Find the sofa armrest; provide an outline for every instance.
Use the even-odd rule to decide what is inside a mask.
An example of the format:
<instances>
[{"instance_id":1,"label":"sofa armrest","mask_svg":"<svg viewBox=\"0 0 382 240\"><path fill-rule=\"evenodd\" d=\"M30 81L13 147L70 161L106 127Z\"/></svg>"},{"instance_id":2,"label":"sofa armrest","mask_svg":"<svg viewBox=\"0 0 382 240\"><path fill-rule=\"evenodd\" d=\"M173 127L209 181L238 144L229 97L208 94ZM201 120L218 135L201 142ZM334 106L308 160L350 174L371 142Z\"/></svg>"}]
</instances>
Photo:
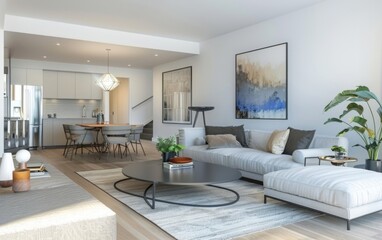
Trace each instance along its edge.
<instances>
[{"instance_id":1,"label":"sofa armrest","mask_svg":"<svg viewBox=\"0 0 382 240\"><path fill-rule=\"evenodd\" d=\"M324 156L330 155L334 155L333 151L329 148L313 148L309 149L299 149L294 151L292 155L293 162L294 161L298 163L304 164L305 160L305 158L310 158Z\"/></svg>"},{"instance_id":2,"label":"sofa armrest","mask_svg":"<svg viewBox=\"0 0 382 240\"><path fill-rule=\"evenodd\" d=\"M201 144L197 144L198 140L199 140L205 137L205 129L201 127L197 127L195 128L183 128L179 129L179 144L181 144L187 147L188 146L199 145Z\"/></svg>"}]
</instances>

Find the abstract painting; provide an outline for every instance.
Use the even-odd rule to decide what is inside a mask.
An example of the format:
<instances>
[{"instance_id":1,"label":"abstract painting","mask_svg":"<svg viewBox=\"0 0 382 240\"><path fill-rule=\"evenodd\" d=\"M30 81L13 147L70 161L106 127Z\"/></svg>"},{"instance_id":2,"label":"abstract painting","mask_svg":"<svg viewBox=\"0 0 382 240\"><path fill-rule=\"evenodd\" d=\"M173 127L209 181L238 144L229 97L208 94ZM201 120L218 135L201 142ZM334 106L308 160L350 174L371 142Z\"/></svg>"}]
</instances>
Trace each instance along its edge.
<instances>
[{"instance_id":1,"label":"abstract painting","mask_svg":"<svg viewBox=\"0 0 382 240\"><path fill-rule=\"evenodd\" d=\"M235 107L236 119L287 119L287 42L262 48L247 52L236 54L236 94Z\"/></svg>"}]
</instances>

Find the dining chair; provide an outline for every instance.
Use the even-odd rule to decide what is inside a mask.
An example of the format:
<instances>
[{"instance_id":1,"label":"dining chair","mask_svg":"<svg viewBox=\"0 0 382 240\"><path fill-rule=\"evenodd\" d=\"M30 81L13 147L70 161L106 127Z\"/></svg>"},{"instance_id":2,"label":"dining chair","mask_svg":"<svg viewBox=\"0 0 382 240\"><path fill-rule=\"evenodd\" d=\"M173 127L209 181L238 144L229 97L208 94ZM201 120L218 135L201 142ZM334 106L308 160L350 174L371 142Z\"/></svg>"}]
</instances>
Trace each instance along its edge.
<instances>
[{"instance_id":1,"label":"dining chair","mask_svg":"<svg viewBox=\"0 0 382 240\"><path fill-rule=\"evenodd\" d=\"M140 145L143 152L145 156L147 156L146 155L145 151L141 142L141 133L143 133L143 125L133 125L131 131L130 137L131 139L130 141L132 145L133 149L137 155L138 153L138 144ZM135 145L135 151L134 148L134 143Z\"/></svg>"},{"instance_id":2,"label":"dining chair","mask_svg":"<svg viewBox=\"0 0 382 240\"><path fill-rule=\"evenodd\" d=\"M94 137L93 136L85 127L83 127L76 125L69 125L70 141L69 146L67 150L65 158L71 150L71 157L70 157L72 160L73 154L77 154L78 147L79 148L81 148L81 154L83 154L83 149L86 148L89 152L93 152Z\"/></svg>"},{"instance_id":3,"label":"dining chair","mask_svg":"<svg viewBox=\"0 0 382 240\"><path fill-rule=\"evenodd\" d=\"M67 124L63 124L63 127L66 141L63 153L64 156L66 156L66 153L68 149L69 144L71 140L70 135L70 131L69 126L71 125Z\"/></svg>"},{"instance_id":4,"label":"dining chair","mask_svg":"<svg viewBox=\"0 0 382 240\"><path fill-rule=\"evenodd\" d=\"M122 158L124 154L129 154L131 161L132 159L131 153L129 147L130 142L131 126L125 125L127 126L106 126L102 128L102 133L104 137L104 139L106 143L106 150L109 155L111 148L109 147L112 147L115 158L115 153L117 149L120 154L121 154L121 158ZM122 151L122 147L125 147L124 151Z\"/></svg>"}]
</instances>

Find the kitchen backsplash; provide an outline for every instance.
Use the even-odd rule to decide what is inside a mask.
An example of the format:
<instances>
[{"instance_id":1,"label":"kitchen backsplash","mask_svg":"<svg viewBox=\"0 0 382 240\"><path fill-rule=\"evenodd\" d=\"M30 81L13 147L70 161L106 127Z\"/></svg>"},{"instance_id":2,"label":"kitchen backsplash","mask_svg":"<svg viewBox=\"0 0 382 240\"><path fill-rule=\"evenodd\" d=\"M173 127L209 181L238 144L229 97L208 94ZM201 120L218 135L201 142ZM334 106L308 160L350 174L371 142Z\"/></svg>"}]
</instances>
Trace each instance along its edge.
<instances>
[{"instance_id":1,"label":"kitchen backsplash","mask_svg":"<svg viewBox=\"0 0 382 240\"><path fill-rule=\"evenodd\" d=\"M48 118L49 113L53 118L55 112L57 118L81 118L83 114L83 106L86 105L86 117L92 117L92 113L94 110L101 109L103 103L99 100L73 100L67 99L69 100L63 99L43 99L43 118Z\"/></svg>"}]
</instances>

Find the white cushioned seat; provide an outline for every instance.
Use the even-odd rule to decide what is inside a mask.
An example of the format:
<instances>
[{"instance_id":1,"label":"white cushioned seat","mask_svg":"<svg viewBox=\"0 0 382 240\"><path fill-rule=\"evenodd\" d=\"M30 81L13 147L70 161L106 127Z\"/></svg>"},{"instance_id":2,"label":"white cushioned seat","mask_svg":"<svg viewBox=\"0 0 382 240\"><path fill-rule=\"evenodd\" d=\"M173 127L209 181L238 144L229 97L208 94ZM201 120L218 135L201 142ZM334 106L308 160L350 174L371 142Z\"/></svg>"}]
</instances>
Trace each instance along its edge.
<instances>
[{"instance_id":1,"label":"white cushioned seat","mask_svg":"<svg viewBox=\"0 0 382 240\"><path fill-rule=\"evenodd\" d=\"M274 198L310 208L342 218L347 221L347 229L350 230L350 220L382 210L382 174L368 170L355 168L330 166L311 166L303 168L283 170L264 175L264 204L268 196Z\"/></svg>"},{"instance_id":2,"label":"white cushioned seat","mask_svg":"<svg viewBox=\"0 0 382 240\"><path fill-rule=\"evenodd\" d=\"M190 146L183 150L183 156L191 156L199 161L218 164L240 170L251 172L255 172L263 175L270 172L284 169L295 168L302 168L303 166L297 163L292 160L292 156L288 155L278 155L263 151L255 149L247 148L233 148L207 149L208 145L202 145L198 146Z\"/></svg>"},{"instance_id":3,"label":"white cushioned seat","mask_svg":"<svg viewBox=\"0 0 382 240\"><path fill-rule=\"evenodd\" d=\"M264 187L270 189L282 192L321 202L326 204L343 208L352 208L375 202L382 201L382 174L375 172L362 169L345 167L325 166L312 166L303 168L285 170L269 173L264 176Z\"/></svg>"}]
</instances>

